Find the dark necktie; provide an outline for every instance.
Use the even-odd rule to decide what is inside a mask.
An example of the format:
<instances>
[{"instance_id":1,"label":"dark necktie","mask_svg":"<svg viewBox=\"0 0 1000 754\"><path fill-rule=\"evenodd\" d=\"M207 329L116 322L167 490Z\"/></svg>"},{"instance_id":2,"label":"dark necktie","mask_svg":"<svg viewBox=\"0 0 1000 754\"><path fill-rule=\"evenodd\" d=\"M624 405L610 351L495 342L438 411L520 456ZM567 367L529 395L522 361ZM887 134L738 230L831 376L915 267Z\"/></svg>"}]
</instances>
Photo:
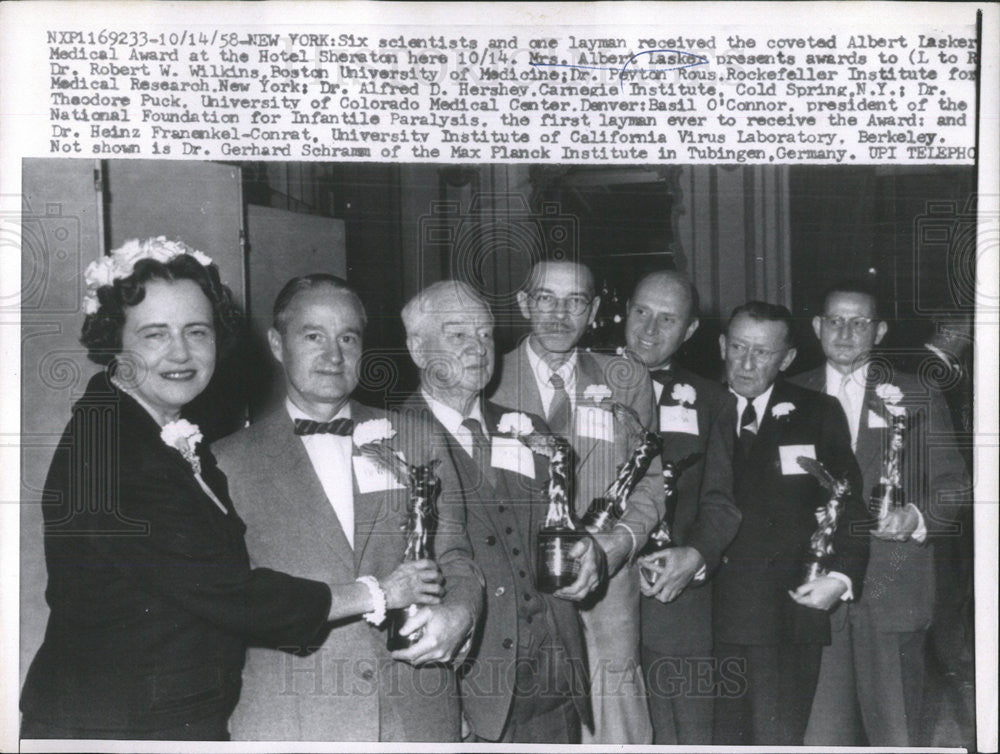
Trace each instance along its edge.
<instances>
[{"instance_id":1,"label":"dark necktie","mask_svg":"<svg viewBox=\"0 0 1000 754\"><path fill-rule=\"evenodd\" d=\"M462 426L466 428L472 436L473 446L473 461L479 474L493 483L493 476L489 457L490 449L490 443L479 421L473 418L467 418L462 421Z\"/></svg>"},{"instance_id":2,"label":"dark necktie","mask_svg":"<svg viewBox=\"0 0 1000 754\"><path fill-rule=\"evenodd\" d=\"M570 405L563 378L554 372L550 377L549 381L554 390L554 394L550 404L547 420L550 430L557 435L566 437L569 431L570 419Z\"/></svg>"},{"instance_id":3,"label":"dark necktie","mask_svg":"<svg viewBox=\"0 0 1000 754\"><path fill-rule=\"evenodd\" d=\"M672 370L668 369L656 369L649 372L652 380L664 386L668 386L672 380Z\"/></svg>"},{"instance_id":4,"label":"dark necktie","mask_svg":"<svg viewBox=\"0 0 1000 754\"><path fill-rule=\"evenodd\" d=\"M757 417L753 402L749 399L740 419L740 431L739 444L744 457L748 459L757 431Z\"/></svg>"},{"instance_id":5,"label":"dark necktie","mask_svg":"<svg viewBox=\"0 0 1000 754\"><path fill-rule=\"evenodd\" d=\"M353 433L354 423L352 419L346 418L340 418L327 422L319 422L311 420L298 418L294 420L294 431L296 435L329 434L341 436L349 436Z\"/></svg>"}]
</instances>

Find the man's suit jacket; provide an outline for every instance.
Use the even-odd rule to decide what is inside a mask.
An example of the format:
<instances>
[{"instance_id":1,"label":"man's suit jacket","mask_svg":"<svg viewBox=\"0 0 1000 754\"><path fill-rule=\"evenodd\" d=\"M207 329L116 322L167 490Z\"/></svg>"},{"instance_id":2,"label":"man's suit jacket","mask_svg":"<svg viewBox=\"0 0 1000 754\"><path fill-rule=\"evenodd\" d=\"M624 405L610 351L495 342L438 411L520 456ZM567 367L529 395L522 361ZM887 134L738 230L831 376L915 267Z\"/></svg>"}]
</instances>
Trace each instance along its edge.
<instances>
[{"instance_id":1,"label":"man's suit jacket","mask_svg":"<svg viewBox=\"0 0 1000 754\"><path fill-rule=\"evenodd\" d=\"M415 416L432 431L427 443L434 457L442 461L437 471L442 481L442 498L464 507L475 560L485 577L486 601L483 619L459 675L464 711L477 735L488 740L496 740L501 736L512 701L518 643L518 618L514 584L526 580L533 585L537 571L536 552L538 531L544 523L547 510L548 460L542 455L534 454L534 480L506 469L494 468L492 489L479 483L463 484L463 480L482 479L484 471L476 468L471 458L437 419L422 396L418 392L407 400L401 410L405 417ZM563 668L582 722L591 724L587 687L586 661L578 615L574 604L536 591L531 590L545 601L568 661ZM530 572L521 577L496 539L505 535L496 531L485 506L509 506L517 518L518 529L527 537ZM492 439L505 409L487 401L483 405L484 431ZM532 417L533 424L544 432L545 424L537 417Z\"/></svg>"},{"instance_id":2,"label":"man's suit jacket","mask_svg":"<svg viewBox=\"0 0 1000 754\"><path fill-rule=\"evenodd\" d=\"M222 731L240 693L240 674L248 639L270 644L308 644L326 624L331 594L327 585L260 568L251 570L243 538L245 526L230 503L225 480L203 443L198 446L204 481L227 510L223 512L200 487L187 460L161 440L159 424L133 399L110 384L104 372L92 377L56 450L45 485L45 547L48 572L47 600L51 610L44 640L28 672L20 704L26 717L63 728L93 730L95 739L112 730L117 738L146 737L153 732L215 718Z\"/></svg>"},{"instance_id":3,"label":"man's suit jacket","mask_svg":"<svg viewBox=\"0 0 1000 754\"><path fill-rule=\"evenodd\" d=\"M611 389L612 400L634 409L647 429L656 429L658 419L653 399L652 385L645 366L638 361L577 350L576 385L577 406L588 386L604 385ZM636 439L629 439L616 422L613 443L580 435L574 430L569 438L575 457L573 497L576 516L583 516L592 500L603 494L607 486L615 477L617 469L631 454ZM545 416L536 380L527 356L528 343L524 340L518 347L503 357L500 380L491 398L496 403L540 416ZM629 499L627 512L621 520L634 534L640 549L663 514L663 494L660 458L655 458L644 478L640 479Z\"/></svg>"},{"instance_id":4,"label":"man's suit jacket","mask_svg":"<svg viewBox=\"0 0 1000 754\"><path fill-rule=\"evenodd\" d=\"M815 510L829 501L829 493L808 473L783 474L780 453L781 446L812 446L818 459L834 477L846 478L851 491L843 506L833 543L834 552L820 562L827 568L850 577L855 597L860 597L868 554L868 514L863 502L861 475L851 449L848 425L837 400L779 379L774 386L766 411L758 417L759 429L748 459L742 459L736 447L735 500L743 515L739 531L723 558L714 579L714 641L745 645L775 645L789 642L827 644L830 640L829 613L796 604L787 593L801 585L810 537L817 528ZM790 403L794 408L782 417L772 415L775 405Z\"/></svg>"},{"instance_id":5,"label":"man's suit jacket","mask_svg":"<svg viewBox=\"0 0 1000 754\"><path fill-rule=\"evenodd\" d=\"M905 501L915 503L923 513L929 536L924 544L915 541L893 542L871 537L871 553L862 600L870 607L876 627L884 631L915 631L927 628L932 618L935 591L934 541L954 535L954 522L971 491L963 460L954 443L947 406L940 395L924 386L914 375L897 372L888 379L868 376L855 453L863 478L861 490L866 500L881 477L882 464L891 434L886 414L874 390L881 381L888 382L900 388L904 396L902 404L908 408L908 423L904 438L902 474ZM825 366L797 376L795 382L813 390L826 391ZM846 611L836 611L834 620L844 620Z\"/></svg>"},{"instance_id":6,"label":"man's suit jacket","mask_svg":"<svg viewBox=\"0 0 1000 754\"><path fill-rule=\"evenodd\" d=\"M417 668L391 658L386 648L386 634L358 616L336 622L313 656L298 657L299 647L286 647L286 653L260 648L250 648L244 673L244 691L232 720L233 738L245 740L350 740L457 741L460 722L453 667L440 665ZM220 465L229 477L234 503L247 522L247 542L252 562L287 569L330 583L352 583L360 574L385 579L402 561L408 493L403 488L362 494L353 473L355 525L353 551L284 407L259 422L217 443ZM447 581L447 600L467 603L476 615L481 607L481 581L464 533L463 510L439 502L440 521L433 543L435 557ZM412 440L418 431L390 414L389 418L398 434L393 443L411 464L425 461L420 446ZM355 422L384 418L387 414L351 401L351 414Z\"/></svg>"},{"instance_id":7,"label":"man's suit jacket","mask_svg":"<svg viewBox=\"0 0 1000 754\"><path fill-rule=\"evenodd\" d=\"M697 414L697 434L680 431L659 431L663 444L662 459L664 463L680 461L693 454L701 454L700 459L682 472L676 483L677 499L672 534L677 545L695 548L706 562L706 582L692 582L673 602L665 603L648 597L641 600L642 644L662 654L692 654L710 651L712 646L711 619L712 592L711 577L725 549L735 536L742 516L733 499L733 450L735 414L735 398L722 386L683 369L675 368L661 395L659 406L670 406L676 403L670 396L675 385L689 385L695 389L696 397L691 409Z\"/></svg>"}]
</instances>

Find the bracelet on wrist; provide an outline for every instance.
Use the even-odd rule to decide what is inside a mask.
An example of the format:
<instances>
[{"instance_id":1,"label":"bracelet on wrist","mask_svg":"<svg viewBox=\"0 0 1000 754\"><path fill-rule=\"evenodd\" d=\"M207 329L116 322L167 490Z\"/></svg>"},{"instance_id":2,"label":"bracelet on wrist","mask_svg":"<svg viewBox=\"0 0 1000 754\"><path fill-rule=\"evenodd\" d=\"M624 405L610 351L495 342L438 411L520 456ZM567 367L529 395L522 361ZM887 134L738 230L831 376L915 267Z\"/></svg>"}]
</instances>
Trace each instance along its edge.
<instances>
[{"instance_id":1,"label":"bracelet on wrist","mask_svg":"<svg viewBox=\"0 0 1000 754\"><path fill-rule=\"evenodd\" d=\"M387 606L385 593L376 579L372 576L368 575L364 575L356 579L357 582L363 584L368 590L374 606L372 610L363 614L363 618L372 625L376 627L380 626L385 619Z\"/></svg>"}]
</instances>

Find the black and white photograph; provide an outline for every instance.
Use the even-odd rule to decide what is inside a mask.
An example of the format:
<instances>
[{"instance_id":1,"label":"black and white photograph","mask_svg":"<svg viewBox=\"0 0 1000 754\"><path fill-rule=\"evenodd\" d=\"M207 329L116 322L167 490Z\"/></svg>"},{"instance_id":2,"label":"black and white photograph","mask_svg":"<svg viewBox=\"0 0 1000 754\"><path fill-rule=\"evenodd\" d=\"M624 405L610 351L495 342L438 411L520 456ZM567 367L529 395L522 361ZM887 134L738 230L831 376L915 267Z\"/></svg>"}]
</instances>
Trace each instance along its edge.
<instances>
[{"instance_id":1,"label":"black and white photograph","mask_svg":"<svg viewBox=\"0 0 1000 754\"><path fill-rule=\"evenodd\" d=\"M3 116L23 141L29 119L45 131L20 152L6 149L2 229L5 419L4 488L4 740L21 751L160 750L294 751L333 742L348 750L501 750L510 743L569 752L575 747L840 747L988 751L995 739L996 637L996 428L997 234L995 147L982 144L981 52L983 23L843 33L809 36L798 16L784 38L744 24L654 31L624 53L614 37L563 35L579 57L559 58L555 21L529 35L522 11L502 4L508 26L466 32L467 6L439 37L412 22L372 23L369 3L349 4L365 21L308 25L200 28L195 39L165 23L91 31L65 14L38 39L50 67L39 74L46 113ZM384 69L359 85L342 67L365 53ZM801 82L833 80L851 70L849 90ZM538 80L552 80L552 99L532 99ZM322 79L338 60L341 80Z\"/></svg>"},{"instance_id":2,"label":"black and white photograph","mask_svg":"<svg viewBox=\"0 0 1000 754\"><path fill-rule=\"evenodd\" d=\"M27 738L324 740L776 745L970 745L974 738L971 450L975 190L971 168L452 165L38 160L24 162L22 365L23 508L21 601L22 735ZM470 411L502 438L501 413L521 416L537 431L571 439L570 490L569 527L576 531L651 429L656 450L638 471L619 518L591 541L607 550L586 581L543 593L538 539L555 479L547 462L509 468L495 437L491 462L474 477L477 430L463 431ZM333 422L344 413L356 436L368 415L430 442L407 452L407 464L440 460L439 531L428 544L434 560L407 561L407 487L383 472L363 483L355 466L353 511L340 510L351 485L294 427ZM423 647L388 651L385 623L369 626L371 613L420 605L426 616L452 602L462 620L431 641L429 616ZM817 556L828 596L802 578L819 529L813 513L834 501L842 508ZM838 492L785 456L808 451L845 490ZM548 363L580 369L556 388L534 384ZM607 410L626 398L643 425L635 436ZM462 537L445 538L445 507L465 508ZM179 455L151 420L188 428ZM607 430L622 436L603 449L593 436ZM170 296L136 323L158 290ZM377 601L356 580L377 578ZM621 603L602 613L618 582Z\"/></svg>"}]
</instances>

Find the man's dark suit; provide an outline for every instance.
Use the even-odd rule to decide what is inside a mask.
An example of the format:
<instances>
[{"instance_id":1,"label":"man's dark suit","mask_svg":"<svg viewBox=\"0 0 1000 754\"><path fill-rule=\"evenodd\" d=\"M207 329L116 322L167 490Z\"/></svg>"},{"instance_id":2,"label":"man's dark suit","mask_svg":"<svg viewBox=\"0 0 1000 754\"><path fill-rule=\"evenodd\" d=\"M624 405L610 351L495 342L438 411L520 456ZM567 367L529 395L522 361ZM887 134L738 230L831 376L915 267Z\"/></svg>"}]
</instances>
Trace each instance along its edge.
<instances>
[{"instance_id":1,"label":"man's dark suit","mask_svg":"<svg viewBox=\"0 0 1000 754\"><path fill-rule=\"evenodd\" d=\"M51 611L44 641L29 670L21 699L27 737L34 737L29 722L52 726L46 737L113 738L226 738L226 722L239 697L246 644L251 637L262 643L307 646L326 624L331 592L323 582L295 578L263 568L250 569L243 537L245 526L231 506L225 478L201 443L202 478L227 510L223 512L200 487L187 460L163 442L156 421L133 399L110 385L102 372L91 380L56 451L46 484L45 545L49 579L46 595Z\"/></svg>"},{"instance_id":2,"label":"man's dark suit","mask_svg":"<svg viewBox=\"0 0 1000 754\"><path fill-rule=\"evenodd\" d=\"M547 507L547 458L534 456L534 480L503 468L481 469L436 418L421 394L414 395L400 408L404 418L414 414L430 425L432 436L427 440L431 454L442 461L437 471L442 483L442 499L463 503L475 560L486 580L486 607L468 656L459 673L463 710L476 736L487 741L501 740L513 706L516 660L526 657L524 645L534 636L548 633L548 642L542 649L555 665L559 683L555 693L537 693L538 705L572 698L579 721L592 725L587 690L586 660L578 615L573 603L538 592L534 585L537 531L544 523ZM486 401L483 408L484 432L492 439L505 409ZM525 611L540 601L546 609L525 619ZM533 416L535 427L544 432L544 422ZM560 730L552 730L553 741L560 738Z\"/></svg>"},{"instance_id":3,"label":"man's dark suit","mask_svg":"<svg viewBox=\"0 0 1000 754\"><path fill-rule=\"evenodd\" d=\"M904 436L902 480L906 499L922 509L929 536L926 543L885 541L872 536L870 558L861 599L834 611L831 620L835 632L834 643L826 650L809 730L809 742L819 745L917 746L923 674L923 640L933 615L935 596L935 544L955 535L951 525L961 510L962 493L970 488L964 465L951 437L948 409L939 395L928 390L915 376L897 372L886 380L901 389L908 412L908 427ZM880 399L874 394L879 381L869 376L862 408L855 454L863 476L862 490L866 497L880 480L884 453L891 436ZM817 390L826 390L825 368L821 367L795 378L800 385ZM852 740L861 722L866 738Z\"/></svg>"},{"instance_id":4,"label":"man's dark suit","mask_svg":"<svg viewBox=\"0 0 1000 754\"><path fill-rule=\"evenodd\" d=\"M715 576L713 610L714 639L720 664L746 663L745 685L722 689L715 710L715 743L758 745L801 745L818 672L821 647L830 641L829 613L799 605L788 595L802 583L810 537L817 529L816 509L827 504L830 496L810 474L784 474L779 454L782 446L812 446L818 459L833 476L846 479L850 487L833 541L834 552L821 562L829 570L842 573L851 580L855 597L860 594L868 556L867 512L861 497L861 475L852 453L847 422L836 400L778 379L774 386L747 459L736 450L734 496L743 516L740 530L725 554ZM772 412L781 403L793 408L780 418ZM756 660L767 656L766 668Z\"/></svg>"},{"instance_id":5,"label":"man's dark suit","mask_svg":"<svg viewBox=\"0 0 1000 754\"><path fill-rule=\"evenodd\" d=\"M733 500L733 429L735 398L723 387L681 368L674 368L664 385L658 405L668 408L678 403L670 397L675 386L690 386L696 391L692 409L698 417L694 432L677 431L680 425L659 423L664 465L680 461L693 454L702 454L698 461L683 471L676 483L677 501L672 533L677 546L694 547L706 562L706 576L710 579L725 549L737 533L741 515ZM642 662L645 673L655 744L711 744L713 698L709 663L712 647L712 581L693 582L673 602L665 603L646 596L641 601Z\"/></svg>"}]
</instances>

